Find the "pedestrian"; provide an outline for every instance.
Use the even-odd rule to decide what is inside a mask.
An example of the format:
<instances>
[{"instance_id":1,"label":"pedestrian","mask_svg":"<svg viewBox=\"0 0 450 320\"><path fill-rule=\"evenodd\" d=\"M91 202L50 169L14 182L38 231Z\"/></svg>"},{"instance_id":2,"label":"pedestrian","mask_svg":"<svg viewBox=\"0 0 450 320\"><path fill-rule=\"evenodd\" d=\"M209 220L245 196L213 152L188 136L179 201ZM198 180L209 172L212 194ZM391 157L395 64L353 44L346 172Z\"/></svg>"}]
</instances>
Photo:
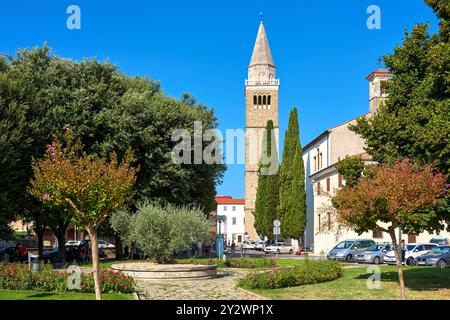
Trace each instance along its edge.
<instances>
[{"instance_id":1,"label":"pedestrian","mask_svg":"<svg viewBox=\"0 0 450 320\"><path fill-rule=\"evenodd\" d=\"M233 239L231 246L231 251L232 255L235 253L235 249L236 245Z\"/></svg>"},{"instance_id":2,"label":"pedestrian","mask_svg":"<svg viewBox=\"0 0 450 320\"><path fill-rule=\"evenodd\" d=\"M402 263L405 263L406 247L406 245L405 240L401 240L401 255Z\"/></svg>"},{"instance_id":3,"label":"pedestrian","mask_svg":"<svg viewBox=\"0 0 450 320\"><path fill-rule=\"evenodd\" d=\"M18 256L19 262L22 263L27 260L27 248L22 244L21 244L16 247L16 248Z\"/></svg>"}]
</instances>

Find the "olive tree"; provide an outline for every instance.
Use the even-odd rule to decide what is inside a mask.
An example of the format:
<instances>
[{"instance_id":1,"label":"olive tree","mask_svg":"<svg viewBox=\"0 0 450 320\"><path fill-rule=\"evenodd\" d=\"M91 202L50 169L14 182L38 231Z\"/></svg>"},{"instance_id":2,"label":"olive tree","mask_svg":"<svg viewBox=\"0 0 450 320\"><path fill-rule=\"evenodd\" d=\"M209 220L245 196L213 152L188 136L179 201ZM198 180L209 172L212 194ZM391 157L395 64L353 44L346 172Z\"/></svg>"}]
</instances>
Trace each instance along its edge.
<instances>
[{"instance_id":1,"label":"olive tree","mask_svg":"<svg viewBox=\"0 0 450 320\"><path fill-rule=\"evenodd\" d=\"M168 263L173 262L174 257L174 253L182 247L188 247L193 243L200 241L206 241L209 237L209 222L201 209L196 207L180 207L169 204L163 205L159 203L153 203L145 201L138 205L136 213L133 213L128 210L120 210L114 213L111 218L111 224L113 228L121 237L124 242L128 244L135 243L144 251L144 253L157 263Z\"/></svg>"}]
</instances>

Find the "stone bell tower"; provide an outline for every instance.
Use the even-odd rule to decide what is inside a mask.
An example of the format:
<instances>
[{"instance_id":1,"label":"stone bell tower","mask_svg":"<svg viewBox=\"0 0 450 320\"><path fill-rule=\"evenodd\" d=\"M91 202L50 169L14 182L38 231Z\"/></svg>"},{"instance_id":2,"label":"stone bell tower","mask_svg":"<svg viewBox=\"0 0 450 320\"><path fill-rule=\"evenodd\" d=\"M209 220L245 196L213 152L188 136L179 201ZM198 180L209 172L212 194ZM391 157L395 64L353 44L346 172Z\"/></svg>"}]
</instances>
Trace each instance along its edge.
<instances>
[{"instance_id":1,"label":"stone bell tower","mask_svg":"<svg viewBox=\"0 0 450 320\"><path fill-rule=\"evenodd\" d=\"M249 238L255 240L259 237L254 227L254 214L256 195L258 180L258 165L260 158L263 134L268 120L273 120L275 137L278 152L279 141L278 136L278 99L279 81L276 77L276 68L271 53L263 22L261 21L248 70L248 78L245 82L246 112L246 147L245 180L245 228Z\"/></svg>"}]
</instances>

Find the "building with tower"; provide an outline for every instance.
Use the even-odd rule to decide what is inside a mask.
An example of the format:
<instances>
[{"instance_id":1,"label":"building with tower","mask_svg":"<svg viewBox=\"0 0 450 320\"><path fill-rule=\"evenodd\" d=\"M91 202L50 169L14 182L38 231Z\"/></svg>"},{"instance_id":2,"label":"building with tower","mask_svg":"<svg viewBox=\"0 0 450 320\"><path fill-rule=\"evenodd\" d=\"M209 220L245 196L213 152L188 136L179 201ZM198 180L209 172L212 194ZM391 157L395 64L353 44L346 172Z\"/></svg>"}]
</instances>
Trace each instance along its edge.
<instances>
[{"instance_id":1,"label":"building with tower","mask_svg":"<svg viewBox=\"0 0 450 320\"><path fill-rule=\"evenodd\" d=\"M359 235L351 230L343 229L338 232L335 228L329 233L328 225L331 203L331 198L339 188L343 186L345 182L336 169L335 164L347 156L360 155L367 165L375 163L371 157L365 150L366 145L363 139L347 127L356 123L356 119L352 119L344 123L326 130L302 148L305 167L305 179L307 214L307 224L305 232L305 247L317 255L326 254L340 241L348 239L372 239L377 242L391 242L390 236L385 233L373 231ZM361 116L370 117L377 112L381 104L385 102L388 97L385 91L385 84L393 76L390 72L379 68L373 72L365 79L369 81L369 112ZM407 243L419 242L426 243L438 235L425 232L419 235L410 234L402 236ZM442 231L439 236L450 239L450 232Z\"/></svg>"},{"instance_id":2,"label":"building with tower","mask_svg":"<svg viewBox=\"0 0 450 320\"><path fill-rule=\"evenodd\" d=\"M263 22L261 21L257 35L252 55L248 69L248 78L245 82L246 122L246 134L245 177L245 227L247 234L250 239L259 239L254 226L254 213L258 180L258 164L260 159L262 142L262 137L268 120L273 120L274 127L275 139L278 153L279 140L278 134L278 94L280 81L276 77L276 69L270 48Z\"/></svg>"}]
</instances>

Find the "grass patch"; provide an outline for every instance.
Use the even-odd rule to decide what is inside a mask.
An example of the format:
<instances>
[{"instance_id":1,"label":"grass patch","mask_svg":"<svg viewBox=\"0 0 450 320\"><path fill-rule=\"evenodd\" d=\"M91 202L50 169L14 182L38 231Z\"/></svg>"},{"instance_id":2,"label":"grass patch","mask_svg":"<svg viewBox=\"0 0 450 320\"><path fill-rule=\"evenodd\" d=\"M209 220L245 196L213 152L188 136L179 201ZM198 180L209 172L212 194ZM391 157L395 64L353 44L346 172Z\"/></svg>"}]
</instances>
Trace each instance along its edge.
<instances>
[{"instance_id":1,"label":"grass patch","mask_svg":"<svg viewBox=\"0 0 450 320\"><path fill-rule=\"evenodd\" d=\"M386 300L399 299L399 292L397 271L395 266L380 266L381 272L381 289L368 289L367 284L367 280L371 274L367 274L367 268L344 268L342 277L336 280L330 282L279 289L272 289L268 290L258 289L250 290L271 299L292 300L301 300L305 299L324 300ZM406 295L407 299L428 299L432 300L437 299L449 299L450 295L450 268L444 269L421 267L405 267L404 271L406 286Z\"/></svg>"},{"instance_id":2,"label":"grass patch","mask_svg":"<svg viewBox=\"0 0 450 320\"><path fill-rule=\"evenodd\" d=\"M24 290L5 290L1 289L0 292L0 300L95 300L95 294L88 293L66 292L57 293L53 292L44 292ZM132 294L102 294L102 299L107 300L133 300Z\"/></svg>"}]
</instances>

